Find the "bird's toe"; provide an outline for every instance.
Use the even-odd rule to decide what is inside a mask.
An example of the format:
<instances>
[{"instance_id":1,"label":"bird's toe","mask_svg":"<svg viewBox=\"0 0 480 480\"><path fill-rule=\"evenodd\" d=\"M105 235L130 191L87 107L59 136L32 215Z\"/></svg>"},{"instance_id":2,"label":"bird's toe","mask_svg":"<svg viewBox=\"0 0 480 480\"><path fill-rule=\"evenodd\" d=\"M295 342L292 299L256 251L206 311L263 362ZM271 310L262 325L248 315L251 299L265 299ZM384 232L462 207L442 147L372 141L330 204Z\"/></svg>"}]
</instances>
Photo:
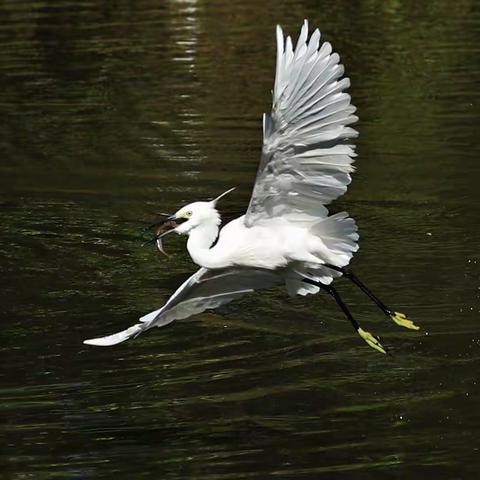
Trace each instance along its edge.
<instances>
[{"instance_id":1,"label":"bird's toe","mask_svg":"<svg viewBox=\"0 0 480 480\"><path fill-rule=\"evenodd\" d=\"M395 323L400 326L413 330L419 330L420 328L419 326L415 325L413 321L409 320L406 316L406 315L400 312L393 312L390 316Z\"/></svg>"},{"instance_id":2,"label":"bird's toe","mask_svg":"<svg viewBox=\"0 0 480 480\"><path fill-rule=\"evenodd\" d=\"M362 339L371 347L376 350L384 354L388 354L386 349L380 342L378 337L376 337L369 332L365 331L361 328L357 330Z\"/></svg>"}]
</instances>

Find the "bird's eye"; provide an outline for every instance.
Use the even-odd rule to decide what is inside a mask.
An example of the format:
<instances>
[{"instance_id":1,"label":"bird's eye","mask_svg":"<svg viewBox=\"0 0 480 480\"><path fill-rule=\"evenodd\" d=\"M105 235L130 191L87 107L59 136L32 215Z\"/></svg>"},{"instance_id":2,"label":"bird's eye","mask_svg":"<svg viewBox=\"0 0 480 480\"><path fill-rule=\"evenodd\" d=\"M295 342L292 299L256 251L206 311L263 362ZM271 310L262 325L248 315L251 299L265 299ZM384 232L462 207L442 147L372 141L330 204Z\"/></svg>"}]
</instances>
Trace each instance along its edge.
<instances>
[{"instance_id":1,"label":"bird's eye","mask_svg":"<svg viewBox=\"0 0 480 480\"><path fill-rule=\"evenodd\" d=\"M185 217L190 218L192 216L192 212L190 211L188 211L185 213Z\"/></svg>"}]
</instances>

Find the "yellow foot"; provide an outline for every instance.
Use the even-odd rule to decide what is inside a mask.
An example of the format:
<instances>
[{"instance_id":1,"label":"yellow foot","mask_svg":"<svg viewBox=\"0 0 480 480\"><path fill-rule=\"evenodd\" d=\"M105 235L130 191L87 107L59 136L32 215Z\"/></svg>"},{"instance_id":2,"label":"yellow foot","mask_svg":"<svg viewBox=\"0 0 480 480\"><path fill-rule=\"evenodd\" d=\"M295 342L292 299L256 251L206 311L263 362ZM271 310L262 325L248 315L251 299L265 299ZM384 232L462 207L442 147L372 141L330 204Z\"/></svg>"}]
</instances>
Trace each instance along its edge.
<instances>
[{"instance_id":1,"label":"yellow foot","mask_svg":"<svg viewBox=\"0 0 480 480\"><path fill-rule=\"evenodd\" d=\"M406 315L402 313L398 312L393 312L390 316L395 323L406 328L414 330L418 330L421 328L420 327L414 324L411 320L407 319Z\"/></svg>"},{"instance_id":2,"label":"yellow foot","mask_svg":"<svg viewBox=\"0 0 480 480\"><path fill-rule=\"evenodd\" d=\"M365 331L361 328L357 330L360 336L364 339L367 344L376 350L384 354L388 353L387 352L378 339L370 333Z\"/></svg>"}]
</instances>

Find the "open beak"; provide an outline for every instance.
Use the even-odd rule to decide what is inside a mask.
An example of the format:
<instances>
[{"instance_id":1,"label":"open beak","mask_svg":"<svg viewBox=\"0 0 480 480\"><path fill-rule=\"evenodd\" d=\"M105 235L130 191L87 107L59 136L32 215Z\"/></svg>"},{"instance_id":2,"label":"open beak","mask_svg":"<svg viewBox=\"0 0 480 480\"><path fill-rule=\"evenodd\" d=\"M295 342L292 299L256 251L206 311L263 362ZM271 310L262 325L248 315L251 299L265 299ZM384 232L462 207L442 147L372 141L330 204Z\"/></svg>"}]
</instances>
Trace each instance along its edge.
<instances>
[{"instance_id":1,"label":"open beak","mask_svg":"<svg viewBox=\"0 0 480 480\"><path fill-rule=\"evenodd\" d=\"M176 216L163 213L161 214L160 214L162 218L158 221L145 227L143 231L149 230L156 227L160 228L164 226L169 222L176 221Z\"/></svg>"}]
</instances>

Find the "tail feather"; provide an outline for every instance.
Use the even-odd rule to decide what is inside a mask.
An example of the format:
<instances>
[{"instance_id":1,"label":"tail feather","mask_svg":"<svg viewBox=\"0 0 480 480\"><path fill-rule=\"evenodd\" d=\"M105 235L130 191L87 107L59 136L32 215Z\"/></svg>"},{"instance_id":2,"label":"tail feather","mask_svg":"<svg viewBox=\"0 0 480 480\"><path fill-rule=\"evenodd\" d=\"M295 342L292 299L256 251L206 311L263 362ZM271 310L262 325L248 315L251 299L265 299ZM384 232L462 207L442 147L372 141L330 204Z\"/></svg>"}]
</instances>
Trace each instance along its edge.
<instances>
[{"instance_id":1,"label":"tail feather","mask_svg":"<svg viewBox=\"0 0 480 480\"><path fill-rule=\"evenodd\" d=\"M357 232L358 228L354 220L345 212L341 212L323 219L313 225L310 230L311 233L319 237L323 243L328 248L335 259L335 265L340 266L344 266L348 264L353 255L359 248L358 243L359 236Z\"/></svg>"},{"instance_id":2,"label":"tail feather","mask_svg":"<svg viewBox=\"0 0 480 480\"><path fill-rule=\"evenodd\" d=\"M331 283L335 278L342 274L322 265L321 263L331 263L337 266L342 267L347 265L352 257L354 252L358 250L358 246L357 242L359 237L355 221L345 212L342 212L320 220L310 227L310 232L321 241L320 245L322 250L318 252L319 263L298 262L290 266L286 275L285 279L287 290L290 296L314 294L321 290L317 286L305 283L302 279L306 278L327 285Z\"/></svg>"},{"instance_id":3,"label":"tail feather","mask_svg":"<svg viewBox=\"0 0 480 480\"><path fill-rule=\"evenodd\" d=\"M290 296L300 295L303 296L311 294L315 294L320 291L320 287L304 282L303 279L306 278L327 285L331 283L333 279L341 275L341 273L320 265L306 264L298 263L291 266L285 278L287 291Z\"/></svg>"}]
</instances>

